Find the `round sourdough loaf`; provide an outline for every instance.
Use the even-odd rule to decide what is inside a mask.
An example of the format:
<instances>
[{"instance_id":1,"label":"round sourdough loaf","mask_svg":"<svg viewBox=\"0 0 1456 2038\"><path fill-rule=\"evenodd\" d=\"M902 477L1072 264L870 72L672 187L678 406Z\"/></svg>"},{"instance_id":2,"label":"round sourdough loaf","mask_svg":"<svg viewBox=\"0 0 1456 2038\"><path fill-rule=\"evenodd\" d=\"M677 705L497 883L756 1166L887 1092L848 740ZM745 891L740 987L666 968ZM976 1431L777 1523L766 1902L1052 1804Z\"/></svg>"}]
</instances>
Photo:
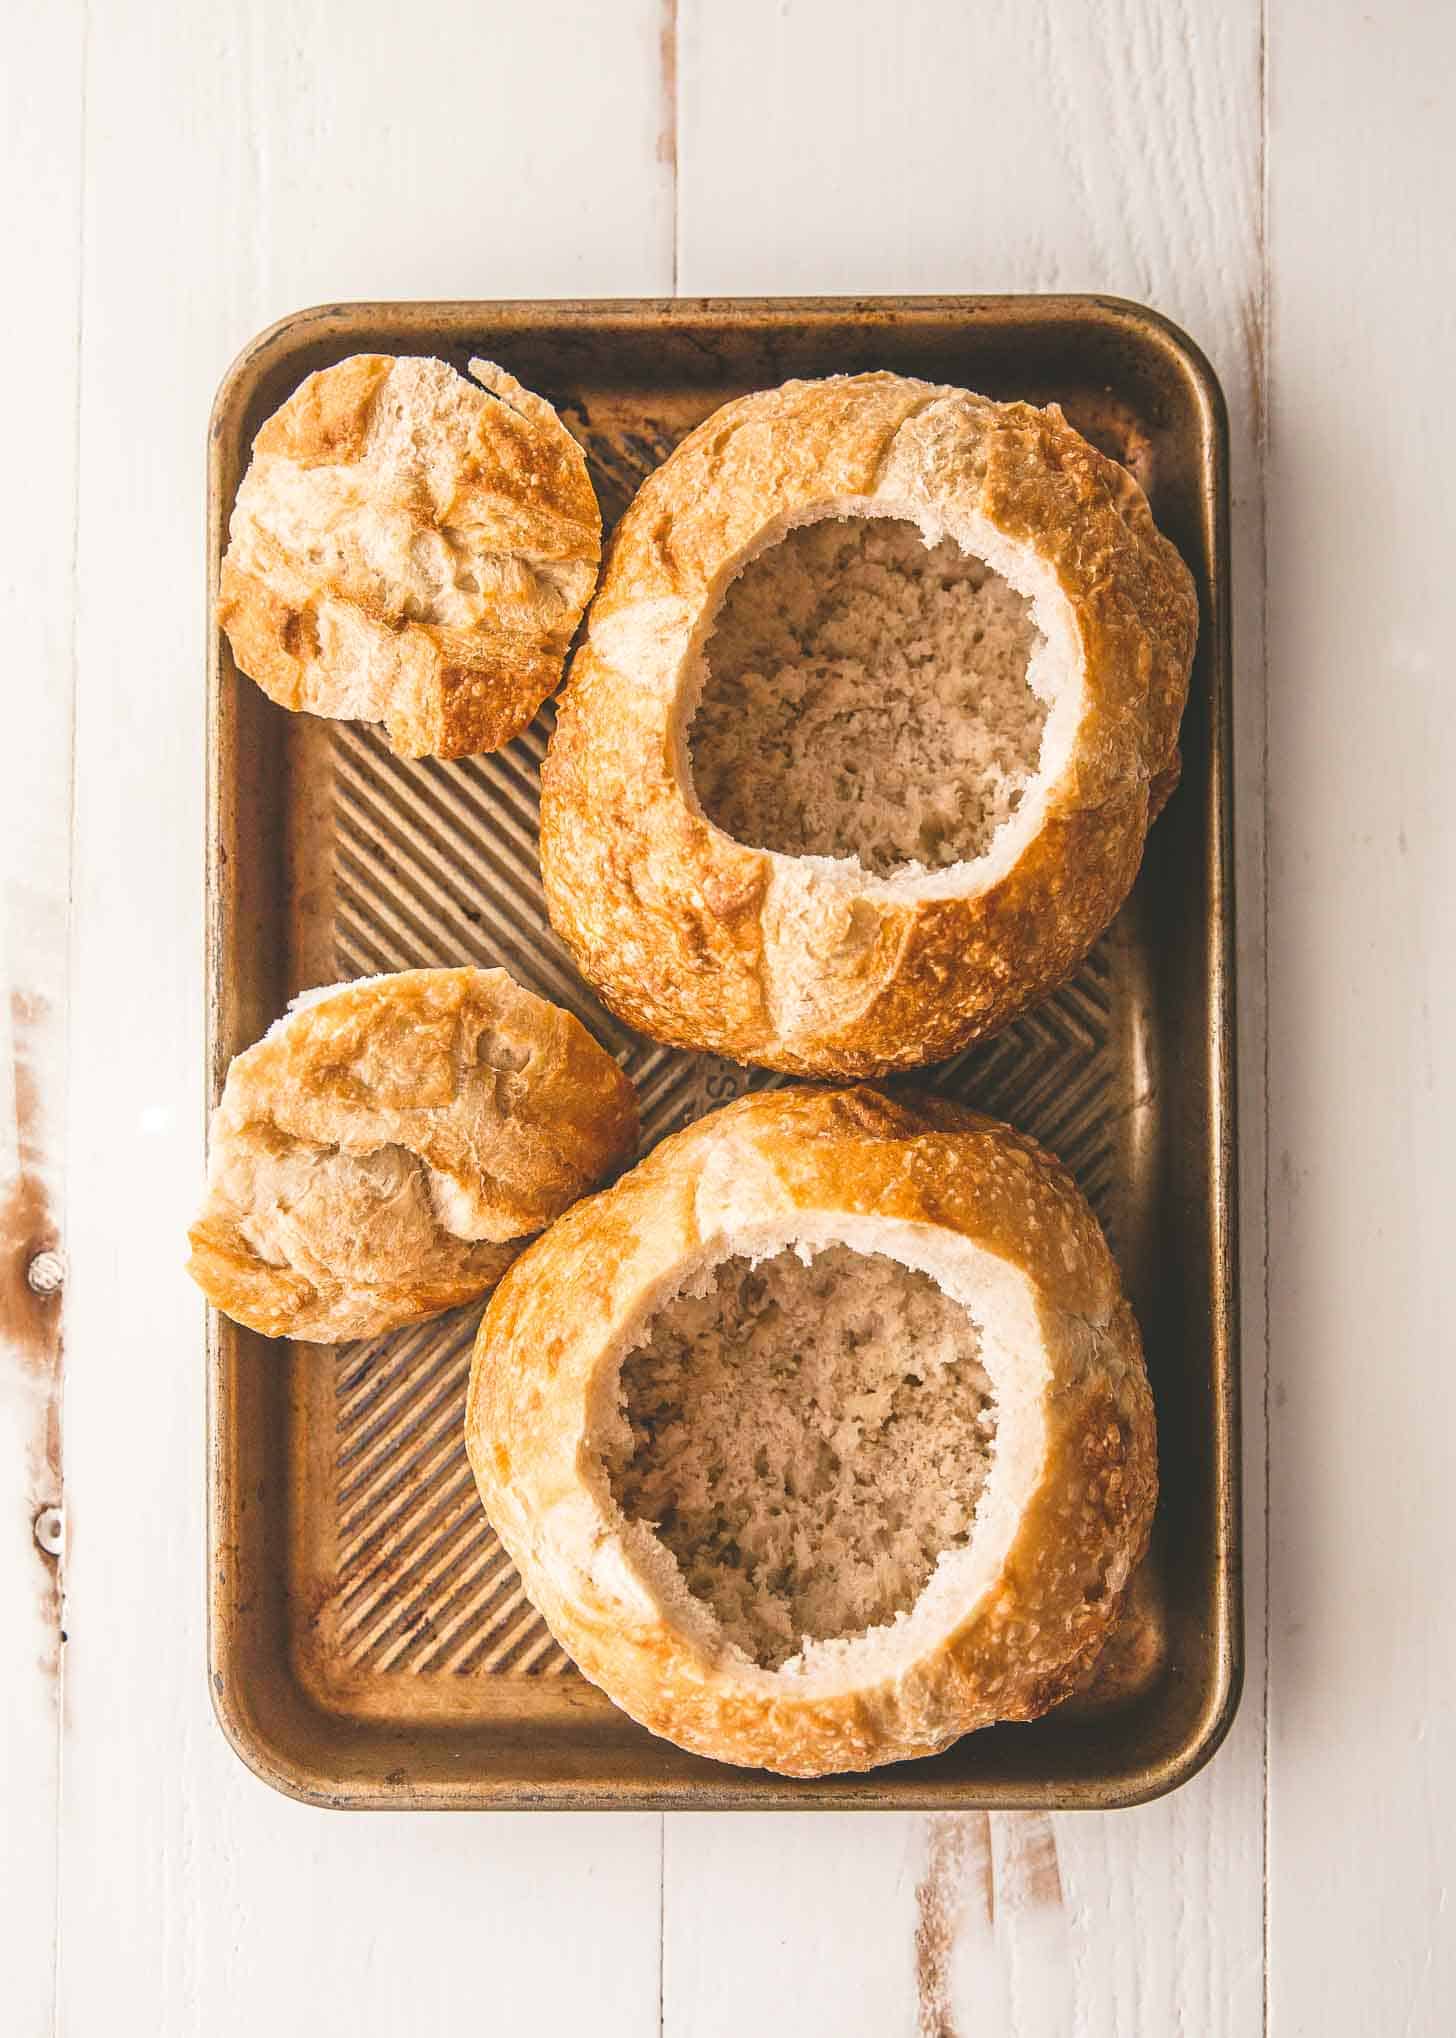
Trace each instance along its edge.
<instances>
[{"instance_id":1,"label":"round sourdough loaf","mask_svg":"<svg viewBox=\"0 0 1456 2038\"><path fill-rule=\"evenodd\" d=\"M259 1043L233 1059L211 1126L207 1190L192 1232L189 1272L219 1310L265 1335L328 1343L372 1335L474 1299L491 1288L525 1241L631 1154L638 1130L631 1083L574 1017L519 987L502 969L411 970L304 993Z\"/></svg>"},{"instance_id":2,"label":"round sourdough loaf","mask_svg":"<svg viewBox=\"0 0 1456 2038\"><path fill-rule=\"evenodd\" d=\"M706 1757L798 1775L854 1770L936 1752L972 1728L1042 1714L1083 1682L1118 1616L1126 1584L1145 1547L1156 1493L1155 1427L1136 1326L1097 1222L1063 1169L1025 1137L946 1101L858 1090L785 1090L746 1097L667 1140L611 1189L570 1209L513 1266L491 1299L477 1341L467 1411L467 1446L486 1511L553 1634L588 1678L652 1731Z\"/></svg>"},{"instance_id":3,"label":"round sourdough loaf","mask_svg":"<svg viewBox=\"0 0 1456 2038\"><path fill-rule=\"evenodd\" d=\"M357 355L310 376L260 430L233 511L216 612L239 666L284 708L383 724L391 748L400 755L453 757L495 750L521 731L560 681L564 657L597 578L602 524L582 452L551 406L490 362L471 362L475 384L431 358Z\"/></svg>"},{"instance_id":4,"label":"round sourdough loaf","mask_svg":"<svg viewBox=\"0 0 1456 2038\"><path fill-rule=\"evenodd\" d=\"M726 404L646 480L622 522L564 695L543 778L542 861L552 922L608 1005L661 1040L805 1075L868 1075L936 1060L1004 1024L1074 970L1130 889L1151 820L1178 779L1177 738L1198 622L1193 582L1132 477L1069 427L1062 414L879 373L789 384Z\"/></svg>"}]
</instances>

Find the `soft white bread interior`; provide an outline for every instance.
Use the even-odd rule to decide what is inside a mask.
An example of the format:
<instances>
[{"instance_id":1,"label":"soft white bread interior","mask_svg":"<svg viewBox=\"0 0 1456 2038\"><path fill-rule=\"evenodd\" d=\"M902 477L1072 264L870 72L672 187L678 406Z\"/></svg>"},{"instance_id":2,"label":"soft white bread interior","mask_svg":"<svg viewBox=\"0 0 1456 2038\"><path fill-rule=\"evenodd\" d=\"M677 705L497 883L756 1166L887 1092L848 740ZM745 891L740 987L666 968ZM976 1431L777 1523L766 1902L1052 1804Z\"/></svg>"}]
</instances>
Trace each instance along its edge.
<instances>
[{"instance_id":1,"label":"soft white bread interior","mask_svg":"<svg viewBox=\"0 0 1456 2038\"><path fill-rule=\"evenodd\" d=\"M1063 1170L1022 1135L938 1099L805 1089L748 1096L670 1139L611 1189L571 1209L512 1268L491 1300L476 1344L466 1441L486 1509L552 1632L588 1677L650 1729L705 1756L800 1775L857 1769L933 1752L992 1720L1032 1718L1080 1686L1094 1664L1146 1542L1157 1486L1152 1411L1136 1328L1098 1224Z\"/></svg>"},{"instance_id":2,"label":"soft white bread interior","mask_svg":"<svg viewBox=\"0 0 1456 2038\"><path fill-rule=\"evenodd\" d=\"M201 1213L191 1232L190 1272L218 1309L265 1335L328 1343L371 1335L473 1299L491 1288L526 1240L630 1154L638 1132L633 1086L575 1018L516 985L503 970L458 969L404 972L306 992L258 1043L233 1060L212 1123L207 1186Z\"/></svg>"},{"instance_id":3,"label":"soft white bread interior","mask_svg":"<svg viewBox=\"0 0 1456 2038\"><path fill-rule=\"evenodd\" d=\"M749 562L729 585L704 648L697 705L687 728L693 786L705 815L730 837L791 857L835 858L878 877L911 876L984 858L1039 774L1044 729L1052 702L1066 692L1032 620L1029 599L948 537L930 546L917 524L904 519L855 515L797 525Z\"/></svg>"},{"instance_id":4,"label":"soft white bread interior","mask_svg":"<svg viewBox=\"0 0 1456 2038\"><path fill-rule=\"evenodd\" d=\"M239 667L285 708L383 724L391 747L402 755L453 757L497 749L524 728L560 680L565 654L596 581L602 524L582 452L551 406L492 363L472 362L473 383L440 360L360 354L310 376L260 430L236 499L216 610Z\"/></svg>"},{"instance_id":5,"label":"soft white bread interior","mask_svg":"<svg viewBox=\"0 0 1456 2038\"><path fill-rule=\"evenodd\" d=\"M647 1525L676 1559L691 1593L711 1608L726 1638L767 1668L822 1658L826 1646L883 1626L912 1609L943 1557L968 1545L991 1463L996 1433L996 1394L980 1355L984 1329L934 1278L894 1257L800 1237L763 1259L745 1238L728 1258L701 1268L652 1319L622 1367L619 1421L609 1429L605 1454L612 1494L627 1520Z\"/></svg>"},{"instance_id":6,"label":"soft white bread interior","mask_svg":"<svg viewBox=\"0 0 1456 2038\"><path fill-rule=\"evenodd\" d=\"M1177 740L1198 622L1193 581L1132 478L1079 436L1054 405L1043 411L881 373L786 385L726 404L647 479L621 524L558 715L542 781L542 861L552 921L603 998L625 1019L665 1041L809 1075L866 1075L938 1059L1006 1023L1074 970L1128 893L1150 824L1179 775Z\"/></svg>"}]
</instances>

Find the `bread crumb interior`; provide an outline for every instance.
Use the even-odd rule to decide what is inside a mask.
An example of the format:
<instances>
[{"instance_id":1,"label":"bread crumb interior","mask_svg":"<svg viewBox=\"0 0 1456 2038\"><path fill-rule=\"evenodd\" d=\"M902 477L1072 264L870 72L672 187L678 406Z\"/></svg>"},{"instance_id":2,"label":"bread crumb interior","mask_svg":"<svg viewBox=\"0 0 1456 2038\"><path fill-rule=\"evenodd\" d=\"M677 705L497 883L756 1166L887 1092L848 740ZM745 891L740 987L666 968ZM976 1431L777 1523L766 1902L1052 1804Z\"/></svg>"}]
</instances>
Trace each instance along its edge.
<instances>
[{"instance_id":1,"label":"bread crumb interior","mask_svg":"<svg viewBox=\"0 0 1456 2038\"><path fill-rule=\"evenodd\" d=\"M834 1245L805 1262L791 1249L759 1262L730 1257L662 1309L623 1364L620 1387L623 1422L605 1455L612 1494L628 1519L650 1526L676 1559L689 1590L712 1609L727 1636L763 1667L777 1670L815 1641L857 1636L911 1609L944 1552L968 1543L995 1442L996 1409L973 1318L929 1277L887 1257Z\"/></svg>"},{"instance_id":2,"label":"bread crumb interior","mask_svg":"<svg viewBox=\"0 0 1456 2038\"><path fill-rule=\"evenodd\" d=\"M986 854L998 829L1014 815L1037 768L1049 704L1027 684L1028 661L1040 643L1029 601L982 561L964 554L952 538L929 547L913 521L852 515L802 525L749 562L729 587L705 651L706 677L688 738L695 789L706 816L735 840L787 854L857 859L867 872L884 877L908 868L939 869Z\"/></svg>"}]
</instances>

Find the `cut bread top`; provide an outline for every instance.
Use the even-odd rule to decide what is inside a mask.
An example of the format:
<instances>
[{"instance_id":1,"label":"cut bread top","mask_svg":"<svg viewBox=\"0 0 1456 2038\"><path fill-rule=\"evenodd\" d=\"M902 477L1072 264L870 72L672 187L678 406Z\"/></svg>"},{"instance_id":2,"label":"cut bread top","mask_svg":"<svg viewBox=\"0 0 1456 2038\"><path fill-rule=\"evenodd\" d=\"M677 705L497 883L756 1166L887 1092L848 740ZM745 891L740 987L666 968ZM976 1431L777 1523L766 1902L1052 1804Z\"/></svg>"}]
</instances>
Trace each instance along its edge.
<instances>
[{"instance_id":1,"label":"cut bread top","mask_svg":"<svg viewBox=\"0 0 1456 2038\"><path fill-rule=\"evenodd\" d=\"M520 1245L631 1152L638 1124L630 1082L574 1017L519 987L503 970L413 970L306 993L260 1042L233 1059L211 1126L207 1194L191 1236L190 1271L218 1308L264 1334L327 1342L370 1335L472 1299L493 1285Z\"/></svg>"},{"instance_id":2,"label":"cut bread top","mask_svg":"<svg viewBox=\"0 0 1456 2038\"><path fill-rule=\"evenodd\" d=\"M240 668L285 708L383 724L391 747L402 755L455 757L496 749L525 727L559 682L566 651L595 584L600 555L601 519L581 450L549 404L490 362L472 362L473 383L431 358L357 355L312 375L261 428L236 499L218 596L218 616Z\"/></svg>"}]
</instances>

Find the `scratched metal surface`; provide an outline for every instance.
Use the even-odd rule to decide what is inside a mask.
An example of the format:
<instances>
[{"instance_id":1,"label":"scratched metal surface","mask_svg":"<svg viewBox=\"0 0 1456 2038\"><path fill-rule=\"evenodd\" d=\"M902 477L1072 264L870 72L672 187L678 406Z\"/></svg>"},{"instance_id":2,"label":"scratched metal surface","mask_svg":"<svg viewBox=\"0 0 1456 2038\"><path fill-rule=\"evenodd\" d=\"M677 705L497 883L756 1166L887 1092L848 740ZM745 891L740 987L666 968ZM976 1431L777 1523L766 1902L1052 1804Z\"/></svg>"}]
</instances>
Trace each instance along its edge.
<instances>
[{"instance_id":1,"label":"scratched metal surface","mask_svg":"<svg viewBox=\"0 0 1456 2038\"><path fill-rule=\"evenodd\" d=\"M504 964L527 987L574 1011L615 1054L635 1083L641 1103L644 1149L727 1097L784 1080L663 1046L628 1030L598 1006L549 933L535 857L535 788L547 733L546 716L501 754L455 763L401 761L369 728L341 727L333 735L334 974L341 978L448 963ZM479 1508L462 1446L464 1399L478 1305L422 1327L335 1349L332 1361L337 1471L332 1490L337 1547L328 1646L353 1671L555 1676L570 1666L529 1604ZM927 1086L1019 1123L1064 1158L1109 1225L1124 1049L1113 1023L1115 944L1103 943L1073 983L1001 1036L928 1072Z\"/></svg>"},{"instance_id":2,"label":"scratched metal surface","mask_svg":"<svg viewBox=\"0 0 1456 2038\"><path fill-rule=\"evenodd\" d=\"M1216 1744L1237 1693L1227 937L1221 774L1226 766L1219 416L1198 369L1155 322L1081 301L987 300L982 305L715 307L387 307L311 315L264 342L225 385L213 431L213 556L252 430L304 372L365 345L464 357L484 349L552 397L584 442L608 525L682 433L740 387L876 361L1001 392L1060 398L1077 424L1136 471L1202 582L1206 623L1185 736L1185 787L1157 829L1135 898L1071 983L1003 1034L912 1078L1030 1130L1068 1163L1107 1226L1140 1313L1160 1415L1166 1493L1153 1549L1094 1689L1042 1723L975 1736L931 1763L807 1785L723 1770L652 1741L580 1679L539 1619L479 1508L462 1445L463 1404L478 1306L385 1337L334 1349L271 1347L218 1320L213 1333L212 1680L221 1718L246 1760L296 1794L341 1804L1091 1804L1124 1801L1170 1787ZM549 930L536 859L537 785L552 709L501 754L449 763L397 759L370 728L284 716L235 673L221 644L215 654L212 855L213 1080L298 988L359 974L450 963L504 964L526 986L576 1012L635 1080L647 1144L744 1088L784 1080L657 1045L600 1008Z\"/></svg>"}]
</instances>

